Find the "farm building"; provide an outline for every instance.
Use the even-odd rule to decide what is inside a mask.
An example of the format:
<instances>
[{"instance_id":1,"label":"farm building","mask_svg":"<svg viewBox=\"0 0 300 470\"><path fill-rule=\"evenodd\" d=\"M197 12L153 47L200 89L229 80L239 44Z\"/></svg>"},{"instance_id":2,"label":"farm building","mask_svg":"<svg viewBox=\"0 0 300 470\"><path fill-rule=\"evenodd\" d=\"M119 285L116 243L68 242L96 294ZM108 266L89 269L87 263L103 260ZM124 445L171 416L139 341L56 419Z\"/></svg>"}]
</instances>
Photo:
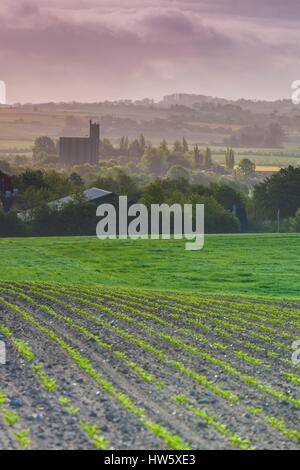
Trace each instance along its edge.
<instances>
[{"instance_id":1,"label":"farm building","mask_svg":"<svg viewBox=\"0 0 300 470\"><path fill-rule=\"evenodd\" d=\"M97 188L93 187L86 190L82 193L87 202L91 202L95 207L95 211L100 204L107 203L114 204L117 197L114 193ZM61 210L65 205L74 200L74 195L69 195L62 198L49 202L48 205L49 207L57 210ZM18 217L22 220L27 221L31 220L33 213L34 209L30 209L28 210L22 211L18 213Z\"/></svg>"},{"instance_id":2,"label":"farm building","mask_svg":"<svg viewBox=\"0 0 300 470\"><path fill-rule=\"evenodd\" d=\"M87 202L92 202L96 206L105 203L114 203L116 197L114 193L101 189L95 187L84 190L83 195ZM62 198L49 203L50 206L59 209L63 208L64 205L72 201L74 197L70 195Z\"/></svg>"},{"instance_id":3,"label":"farm building","mask_svg":"<svg viewBox=\"0 0 300 470\"><path fill-rule=\"evenodd\" d=\"M99 154L100 132L100 128L99 124L90 121L89 137L61 137L59 144L59 157L61 162L68 165L84 164L86 163L95 164L98 162Z\"/></svg>"}]
</instances>

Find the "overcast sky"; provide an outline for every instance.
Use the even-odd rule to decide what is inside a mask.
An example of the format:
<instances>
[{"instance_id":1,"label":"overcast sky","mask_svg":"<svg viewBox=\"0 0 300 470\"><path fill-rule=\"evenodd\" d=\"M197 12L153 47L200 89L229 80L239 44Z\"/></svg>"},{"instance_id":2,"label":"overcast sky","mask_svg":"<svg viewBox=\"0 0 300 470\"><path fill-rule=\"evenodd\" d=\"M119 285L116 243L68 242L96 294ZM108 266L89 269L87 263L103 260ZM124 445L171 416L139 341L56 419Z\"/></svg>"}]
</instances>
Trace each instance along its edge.
<instances>
[{"instance_id":1,"label":"overcast sky","mask_svg":"<svg viewBox=\"0 0 300 470\"><path fill-rule=\"evenodd\" d=\"M157 100L164 95L176 92L197 93L235 99L239 97L265 99L291 97L291 81L300 79L300 0L30 0L0 0L0 78L7 84L7 98L9 102L75 101L101 101L107 99L152 97Z\"/></svg>"}]
</instances>

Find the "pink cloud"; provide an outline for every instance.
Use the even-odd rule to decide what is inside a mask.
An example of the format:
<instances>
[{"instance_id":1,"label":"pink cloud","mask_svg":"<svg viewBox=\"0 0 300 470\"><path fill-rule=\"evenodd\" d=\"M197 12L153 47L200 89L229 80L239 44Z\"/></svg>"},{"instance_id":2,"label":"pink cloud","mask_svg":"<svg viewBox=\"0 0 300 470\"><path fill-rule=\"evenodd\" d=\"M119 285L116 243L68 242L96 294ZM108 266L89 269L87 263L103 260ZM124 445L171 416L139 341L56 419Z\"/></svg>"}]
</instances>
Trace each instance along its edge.
<instances>
[{"instance_id":1,"label":"pink cloud","mask_svg":"<svg viewBox=\"0 0 300 470\"><path fill-rule=\"evenodd\" d=\"M0 54L1 78L7 81L9 101L78 100L100 100L124 97L160 96L165 93L180 91L237 97L250 95L259 97L288 96L290 82L296 78L299 52L299 35L298 20L300 13L300 5L297 1L288 0L284 3L274 0L235 1L231 0L160 0L144 1L128 0L125 7L122 0L30 0L22 2L14 0L2 0L0 7L0 42L2 46Z\"/></svg>"}]
</instances>

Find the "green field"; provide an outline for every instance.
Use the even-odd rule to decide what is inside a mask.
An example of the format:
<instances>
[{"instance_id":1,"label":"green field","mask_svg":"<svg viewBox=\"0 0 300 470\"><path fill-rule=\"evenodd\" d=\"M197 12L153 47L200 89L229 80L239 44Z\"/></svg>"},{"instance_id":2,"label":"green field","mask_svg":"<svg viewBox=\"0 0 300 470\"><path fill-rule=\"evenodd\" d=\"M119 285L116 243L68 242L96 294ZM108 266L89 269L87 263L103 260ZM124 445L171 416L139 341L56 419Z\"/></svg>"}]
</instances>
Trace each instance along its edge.
<instances>
[{"instance_id":1,"label":"green field","mask_svg":"<svg viewBox=\"0 0 300 470\"><path fill-rule=\"evenodd\" d=\"M184 241L152 240L99 240L93 237L0 239L1 273L1 280L14 281L35 281L69 283L95 283L110 286L158 289L166 291L187 291L202 293L238 294L287 298L299 297L300 251L300 234L239 234L235 235L206 235L204 250L189 252L184 249Z\"/></svg>"},{"instance_id":2,"label":"green field","mask_svg":"<svg viewBox=\"0 0 300 470\"><path fill-rule=\"evenodd\" d=\"M281 148L256 148L254 147L250 148L238 147L234 148L236 165L243 159L246 157L258 165L276 165L285 167L289 165L299 166L300 162L300 158L299 147L287 145ZM226 148L216 147L212 147L212 155L213 161L219 164L224 163Z\"/></svg>"}]
</instances>

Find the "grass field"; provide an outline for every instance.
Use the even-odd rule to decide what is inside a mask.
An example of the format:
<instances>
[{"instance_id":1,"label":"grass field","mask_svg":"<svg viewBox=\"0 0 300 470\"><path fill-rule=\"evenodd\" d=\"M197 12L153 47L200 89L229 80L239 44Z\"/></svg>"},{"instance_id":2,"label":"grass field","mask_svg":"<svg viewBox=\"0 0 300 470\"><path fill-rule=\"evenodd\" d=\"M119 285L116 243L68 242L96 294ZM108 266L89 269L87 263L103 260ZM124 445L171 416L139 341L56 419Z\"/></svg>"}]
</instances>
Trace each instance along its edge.
<instances>
[{"instance_id":1,"label":"grass field","mask_svg":"<svg viewBox=\"0 0 300 470\"><path fill-rule=\"evenodd\" d=\"M185 252L183 241L101 241L91 237L22 239L0 239L1 268L0 289L0 340L6 343L7 363L0 366L0 449L294 449L300 449L300 382L299 367L292 360L293 342L300 338L299 265L300 235L257 235L207 235L204 251Z\"/></svg>"},{"instance_id":2,"label":"grass field","mask_svg":"<svg viewBox=\"0 0 300 470\"><path fill-rule=\"evenodd\" d=\"M0 239L0 259L5 261L2 266L0 279L4 280L21 281L25 280L70 283L94 283L112 286L161 289L170 291L219 292L227 294L267 295L277 297L298 297L300 293L300 234L239 234L235 235L206 235L204 250L189 252L184 249L184 241L164 240L142 240L138 241L122 240L99 240L94 237L78 237L15 239Z\"/></svg>"}]
</instances>

